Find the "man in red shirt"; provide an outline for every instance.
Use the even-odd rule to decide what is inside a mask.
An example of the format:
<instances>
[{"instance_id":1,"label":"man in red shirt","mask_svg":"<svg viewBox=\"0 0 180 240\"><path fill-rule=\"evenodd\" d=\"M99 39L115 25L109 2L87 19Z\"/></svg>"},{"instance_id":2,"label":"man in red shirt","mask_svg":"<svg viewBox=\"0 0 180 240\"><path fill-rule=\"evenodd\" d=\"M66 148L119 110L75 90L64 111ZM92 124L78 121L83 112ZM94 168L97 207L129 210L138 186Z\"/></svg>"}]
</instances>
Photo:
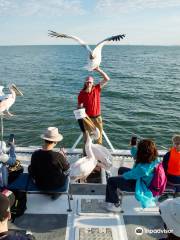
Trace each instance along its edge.
<instances>
[{"instance_id":1,"label":"man in red shirt","mask_svg":"<svg viewBox=\"0 0 180 240\"><path fill-rule=\"evenodd\" d=\"M107 83L110 79L108 75L101 69L98 67L93 70L97 71L103 78L102 82L101 80L97 85L94 85L94 80L92 76L88 76L85 81L83 89L80 92L78 96L78 106L79 108L84 107L86 111L86 113L91 119L95 126L99 129L100 133L100 136L98 140L97 141L98 144L102 144L102 133L103 127L101 113L101 109L100 100L101 90ZM89 127L85 122L83 122L84 128L90 132L91 129ZM86 140L86 136L84 132L84 140Z\"/></svg>"}]
</instances>

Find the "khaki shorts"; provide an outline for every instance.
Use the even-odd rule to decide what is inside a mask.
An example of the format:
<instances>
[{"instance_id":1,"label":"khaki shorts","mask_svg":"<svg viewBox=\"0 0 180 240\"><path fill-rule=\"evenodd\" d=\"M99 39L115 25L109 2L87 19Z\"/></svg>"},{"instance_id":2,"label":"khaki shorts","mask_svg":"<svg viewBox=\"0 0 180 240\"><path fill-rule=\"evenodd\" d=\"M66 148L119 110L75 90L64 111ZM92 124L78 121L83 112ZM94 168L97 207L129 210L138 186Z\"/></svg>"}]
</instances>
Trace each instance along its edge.
<instances>
[{"instance_id":1,"label":"khaki shorts","mask_svg":"<svg viewBox=\"0 0 180 240\"><path fill-rule=\"evenodd\" d=\"M94 124L99 130L100 132L100 136L98 140L95 142L98 144L102 144L102 136L103 126L102 117L100 116L93 118L90 117L90 118ZM85 130L86 130L90 133L92 130L87 123L83 121L84 126ZM86 135L84 132L84 140L86 143Z\"/></svg>"}]
</instances>

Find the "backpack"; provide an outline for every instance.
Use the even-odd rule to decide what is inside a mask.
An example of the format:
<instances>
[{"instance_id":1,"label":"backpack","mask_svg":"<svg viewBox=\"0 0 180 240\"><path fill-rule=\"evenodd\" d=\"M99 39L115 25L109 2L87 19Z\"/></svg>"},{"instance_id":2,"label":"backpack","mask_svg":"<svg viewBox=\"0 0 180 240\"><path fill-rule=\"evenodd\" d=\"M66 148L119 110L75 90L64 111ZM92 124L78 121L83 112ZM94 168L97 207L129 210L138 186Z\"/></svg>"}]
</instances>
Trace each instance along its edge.
<instances>
[{"instance_id":1,"label":"backpack","mask_svg":"<svg viewBox=\"0 0 180 240\"><path fill-rule=\"evenodd\" d=\"M22 172L23 174L24 169L19 160L16 160L15 164L13 166L9 166L8 169L8 184L11 184Z\"/></svg>"},{"instance_id":2,"label":"backpack","mask_svg":"<svg viewBox=\"0 0 180 240\"><path fill-rule=\"evenodd\" d=\"M158 164L157 164L154 169L154 175L149 187L149 188L152 193L154 197L157 196L161 195L165 190L167 182L167 178L164 170L162 162Z\"/></svg>"},{"instance_id":3,"label":"backpack","mask_svg":"<svg viewBox=\"0 0 180 240\"><path fill-rule=\"evenodd\" d=\"M17 217L18 217L22 216L27 208L26 206L27 200L27 196L26 192L14 191L13 192L15 196L15 202L14 204L11 208L11 218L13 223L15 219Z\"/></svg>"}]
</instances>

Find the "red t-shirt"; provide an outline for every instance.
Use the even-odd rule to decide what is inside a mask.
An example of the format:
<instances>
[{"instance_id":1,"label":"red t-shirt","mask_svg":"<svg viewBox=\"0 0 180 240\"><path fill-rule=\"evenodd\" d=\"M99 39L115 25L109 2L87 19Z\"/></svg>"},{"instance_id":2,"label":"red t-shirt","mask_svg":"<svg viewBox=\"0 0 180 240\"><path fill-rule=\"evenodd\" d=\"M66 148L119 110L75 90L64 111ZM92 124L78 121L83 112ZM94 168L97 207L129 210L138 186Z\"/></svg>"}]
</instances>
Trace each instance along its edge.
<instances>
[{"instance_id":1,"label":"red t-shirt","mask_svg":"<svg viewBox=\"0 0 180 240\"><path fill-rule=\"evenodd\" d=\"M97 116L101 114L100 97L100 96L101 91L100 84L96 84L92 89L90 93L85 92L85 90L81 90L78 97L78 105L83 104L83 106L86 110L87 115L90 117L92 117Z\"/></svg>"}]
</instances>

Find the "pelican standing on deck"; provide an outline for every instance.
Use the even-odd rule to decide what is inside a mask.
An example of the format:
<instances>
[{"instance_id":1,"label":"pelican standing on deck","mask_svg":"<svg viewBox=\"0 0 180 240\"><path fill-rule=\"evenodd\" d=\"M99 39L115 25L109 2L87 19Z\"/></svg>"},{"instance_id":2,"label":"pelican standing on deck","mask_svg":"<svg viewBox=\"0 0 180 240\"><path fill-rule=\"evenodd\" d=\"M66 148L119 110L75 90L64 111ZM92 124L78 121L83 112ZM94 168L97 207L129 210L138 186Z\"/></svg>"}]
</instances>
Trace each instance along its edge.
<instances>
[{"instance_id":1,"label":"pelican standing on deck","mask_svg":"<svg viewBox=\"0 0 180 240\"><path fill-rule=\"evenodd\" d=\"M21 91L14 85L16 84L12 84L9 86L10 94L5 95L1 95L0 100L0 115L4 115L4 114L9 116L13 116L14 115L9 112L9 108L13 105L16 99L16 96L21 96L23 95ZM1 86L1 90L3 89Z\"/></svg>"},{"instance_id":2,"label":"pelican standing on deck","mask_svg":"<svg viewBox=\"0 0 180 240\"><path fill-rule=\"evenodd\" d=\"M101 51L103 46L107 43L111 41L119 41L125 37L125 35L123 34L113 36L109 37L98 43L94 49L95 50L91 50L91 49L84 41L79 38L78 37L65 34L54 32L56 31L49 31L49 36L59 38L67 38L72 39L76 41L80 44L87 50L89 58L88 61L88 65L86 66L87 70L92 71L100 65L101 61Z\"/></svg>"},{"instance_id":3,"label":"pelican standing on deck","mask_svg":"<svg viewBox=\"0 0 180 240\"><path fill-rule=\"evenodd\" d=\"M97 161L94 156L92 150L92 141L91 136L90 138L88 131L87 133L87 139L85 147L86 147L86 152L87 156L79 159L74 163L71 166L71 171L70 175L72 180L76 181L78 180L85 181L88 176L89 176L96 166L97 165Z\"/></svg>"},{"instance_id":4,"label":"pelican standing on deck","mask_svg":"<svg viewBox=\"0 0 180 240\"><path fill-rule=\"evenodd\" d=\"M94 155L94 157L98 160L98 164L97 165L106 170L110 170L110 169L112 166L112 160L113 158L109 150L105 147L99 144L92 144L92 151Z\"/></svg>"}]
</instances>

